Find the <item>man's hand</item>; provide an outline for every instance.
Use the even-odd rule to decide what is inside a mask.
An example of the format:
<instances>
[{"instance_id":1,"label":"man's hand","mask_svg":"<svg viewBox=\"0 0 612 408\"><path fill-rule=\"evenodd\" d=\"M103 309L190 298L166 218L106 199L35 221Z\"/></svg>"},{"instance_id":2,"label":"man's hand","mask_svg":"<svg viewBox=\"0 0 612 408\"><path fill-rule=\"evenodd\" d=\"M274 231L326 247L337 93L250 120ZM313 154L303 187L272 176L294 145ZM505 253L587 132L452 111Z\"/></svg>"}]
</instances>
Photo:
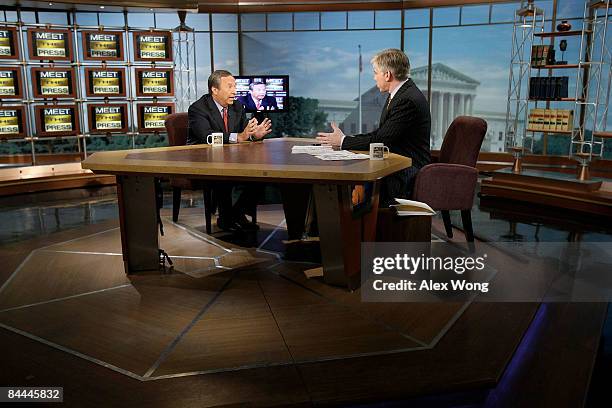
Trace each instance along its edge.
<instances>
[{"instance_id":1,"label":"man's hand","mask_svg":"<svg viewBox=\"0 0 612 408\"><path fill-rule=\"evenodd\" d=\"M256 140L260 140L261 139L272 131L272 123L270 119L266 117L260 124L256 126L255 130L253 133L253 135Z\"/></svg>"},{"instance_id":2,"label":"man's hand","mask_svg":"<svg viewBox=\"0 0 612 408\"><path fill-rule=\"evenodd\" d=\"M345 135L337 126L335 122L332 122L331 125L333 132L329 133L319 132L316 139L323 144L330 145L334 147L340 147L343 139Z\"/></svg>"},{"instance_id":3,"label":"man's hand","mask_svg":"<svg viewBox=\"0 0 612 408\"><path fill-rule=\"evenodd\" d=\"M243 142L247 141L252 134L254 134L257 128L257 119L255 118L251 118L247 124L247 125L243 131L237 135L238 142Z\"/></svg>"}]
</instances>

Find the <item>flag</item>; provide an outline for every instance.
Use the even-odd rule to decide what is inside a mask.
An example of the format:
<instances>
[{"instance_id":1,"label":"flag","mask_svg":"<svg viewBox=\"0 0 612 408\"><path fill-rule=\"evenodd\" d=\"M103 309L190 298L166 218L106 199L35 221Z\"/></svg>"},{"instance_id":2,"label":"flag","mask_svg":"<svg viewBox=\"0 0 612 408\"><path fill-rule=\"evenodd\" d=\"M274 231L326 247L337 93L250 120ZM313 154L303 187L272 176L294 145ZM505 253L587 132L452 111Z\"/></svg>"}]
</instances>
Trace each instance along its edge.
<instances>
[{"instance_id":1,"label":"flag","mask_svg":"<svg viewBox=\"0 0 612 408\"><path fill-rule=\"evenodd\" d=\"M363 72L362 56L361 51L361 47L359 44L359 71L360 73Z\"/></svg>"}]
</instances>

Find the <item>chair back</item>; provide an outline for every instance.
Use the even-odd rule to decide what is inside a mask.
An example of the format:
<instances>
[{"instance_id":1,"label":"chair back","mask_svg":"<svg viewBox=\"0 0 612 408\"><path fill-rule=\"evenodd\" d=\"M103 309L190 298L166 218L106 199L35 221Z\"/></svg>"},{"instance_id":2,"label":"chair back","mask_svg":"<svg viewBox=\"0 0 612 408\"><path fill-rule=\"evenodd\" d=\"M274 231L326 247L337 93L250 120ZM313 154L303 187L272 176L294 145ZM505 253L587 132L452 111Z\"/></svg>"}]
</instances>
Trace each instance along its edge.
<instances>
[{"instance_id":1,"label":"chair back","mask_svg":"<svg viewBox=\"0 0 612 408\"><path fill-rule=\"evenodd\" d=\"M487 122L480 118L467 116L460 116L454 119L447 131L440 150L439 163L458 164L475 167L480 149L487 130Z\"/></svg>"},{"instance_id":2,"label":"chair back","mask_svg":"<svg viewBox=\"0 0 612 408\"><path fill-rule=\"evenodd\" d=\"M167 130L168 136L169 146L179 146L186 145L189 128L188 125L188 114L185 112L181 112L179 113L174 113L167 116L165 120L165 126Z\"/></svg>"}]
</instances>

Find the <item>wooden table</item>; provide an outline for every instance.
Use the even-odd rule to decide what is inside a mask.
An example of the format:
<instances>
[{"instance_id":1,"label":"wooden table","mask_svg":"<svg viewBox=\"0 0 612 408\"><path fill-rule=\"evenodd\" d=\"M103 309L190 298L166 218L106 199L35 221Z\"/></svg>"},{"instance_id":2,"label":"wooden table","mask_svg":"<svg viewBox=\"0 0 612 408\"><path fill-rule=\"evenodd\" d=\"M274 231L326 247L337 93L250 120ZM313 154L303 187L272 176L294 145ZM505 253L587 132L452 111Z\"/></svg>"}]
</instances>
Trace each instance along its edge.
<instances>
[{"instance_id":1,"label":"wooden table","mask_svg":"<svg viewBox=\"0 0 612 408\"><path fill-rule=\"evenodd\" d=\"M157 269L159 263L154 178L177 175L192 178L241 182L248 181L279 183L284 191L283 203L290 237L297 238L303 229L303 219L309 193L313 192L319 230L324 278L328 284L351 286L359 278L360 258L360 241L375 241L378 201L378 182L381 178L411 166L411 159L394 154L381 161L362 160L324 161L307 154L291 154L291 146L313 144L313 139L283 138L260 142L236 144L213 147L206 145L169 147L122 151L96 152L82 162L82 166L95 172L116 175L123 256L126 273ZM351 201L351 185L373 181L374 189L370 211L355 217Z\"/></svg>"}]
</instances>

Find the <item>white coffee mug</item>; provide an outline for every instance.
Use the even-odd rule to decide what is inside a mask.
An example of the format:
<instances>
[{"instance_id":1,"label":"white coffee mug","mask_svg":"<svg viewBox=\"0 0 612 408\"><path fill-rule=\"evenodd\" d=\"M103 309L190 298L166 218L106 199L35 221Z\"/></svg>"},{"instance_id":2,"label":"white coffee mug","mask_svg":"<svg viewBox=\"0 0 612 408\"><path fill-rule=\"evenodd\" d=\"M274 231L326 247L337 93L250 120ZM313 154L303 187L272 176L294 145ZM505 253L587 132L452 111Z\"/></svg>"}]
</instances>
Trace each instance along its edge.
<instances>
[{"instance_id":1,"label":"white coffee mug","mask_svg":"<svg viewBox=\"0 0 612 408\"><path fill-rule=\"evenodd\" d=\"M223 133L218 132L220 133L213 133L207 136L207 144L209 144L213 146L223 146Z\"/></svg>"},{"instance_id":2,"label":"white coffee mug","mask_svg":"<svg viewBox=\"0 0 612 408\"><path fill-rule=\"evenodd\" d=\"M371 143L370 146L369 157L370 155L370 160L382 160L388 157L390 153L388 147L384 146L384 144L382 143Z\"/></svg>"}]
</instances>

